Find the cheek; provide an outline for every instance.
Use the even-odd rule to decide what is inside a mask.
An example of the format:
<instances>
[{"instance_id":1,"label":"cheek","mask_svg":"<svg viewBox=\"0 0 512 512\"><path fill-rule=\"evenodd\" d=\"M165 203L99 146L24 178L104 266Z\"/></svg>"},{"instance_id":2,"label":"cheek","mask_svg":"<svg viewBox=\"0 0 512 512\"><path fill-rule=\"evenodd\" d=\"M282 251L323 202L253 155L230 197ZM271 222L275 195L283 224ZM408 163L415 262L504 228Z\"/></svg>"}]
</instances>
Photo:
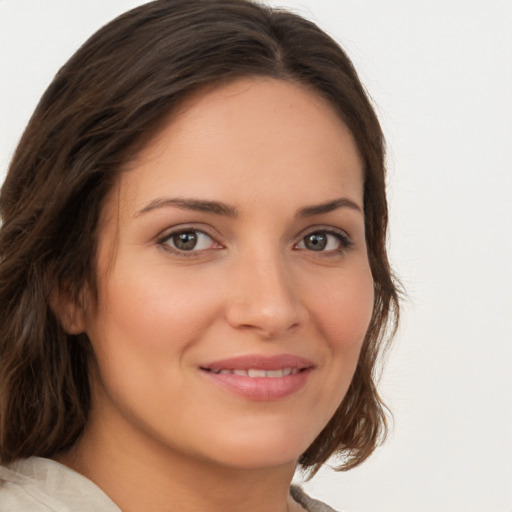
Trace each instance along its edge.
<instances>
[{"instance_id":1,"label":"cheek","mask_svg":"<svg viewBox=\"0 0 512 512\"><path fill-rule=\"evenodd\" d=\"M150 417L162 415L161 396L171 396L179 408L182 388L190 377L191 357L194 353L193 347L199 344L203 334L213 319L217 317L219 297L212 297L212 290L198 290L201 284L182 276L168 276L164 268L153 267L149 270L141 269L132 273L122 272L122 261L118 260L116 269L106 281L100 296L98 312L91 320L88 332L95 353L101 386L96 396L101 403L105 394L129 415L137 415L136 410L145 410Z\"/></svg>"},{"instance_id":2,"label":"cheek","mask_svg":"<svg viewBox=\"0 0 512 512\"><path fill-rule=\"evenodd\" d=\"M311 295L310 308L311 317L314 321L315 332L320 335L322 354L321 363L322 371L319 375L321 380L319 388L323 391L316 396L311 407L315 412L315 418L311 432L313 438L322 430L338 408L346 395L358 363L359 357L372 314L374 298L373 282L369 268L363 267L356 272L343 272L343 275L317 282L316 291Z\"/></svg>"},{"instance_id":3,"label":"cheek","mask_svg":"<svg viewBox=\"0 0 512 512\"><path fill-rule=\"evenodd\" d=\"M220 301L214 286L205 288L201 279L187 279L187 275L175 273L170 274L167 266L140 268L135 272L123 272L123 261L118 261L116 271L109 279L100 299L101 321L98 331L105 335L108 331L112 340L122 336L124 341L145 352L149 349L176 349L193 341L217 314L220 307Z\"/></svg>"},{"instance_id":4,"label":"cheek","mask_svg":"<svg viewBox=\"0 0 512 512\"><path fill-rule=\"evenodd\" d=\"M219 314L220 295L214 286L205 289L203 279L192 279L184 273L170 273L167 266L130 267L126 259L118 258L115 268L105 281L100 293L98 308L95 315L90 317L88 333L94 348L102 385L99 395L105 392L126 413L137 416L137 409L146 411L149 417L162 415L162 397L173 397L177 408L180 403L181 389L189 376L191 348L200 343L204 333Z\"/></svg>"},{"instance_id":5,"label":"cheek","mask_svg":"<svg viewBox=\"0 0 512 512\"><path fill-rule=\"evenodd\" d=\"M362 268L359 272L351 274L347 273L345 277L325 283L323 288L317 289L316 294L318 298L315 302L315 316L318 320L318 327L327 341L332 352L341 351L352 354L357 358L369 325L373 310L374 296L373 282L369 268Z\"/></svg>"}]
</instances>

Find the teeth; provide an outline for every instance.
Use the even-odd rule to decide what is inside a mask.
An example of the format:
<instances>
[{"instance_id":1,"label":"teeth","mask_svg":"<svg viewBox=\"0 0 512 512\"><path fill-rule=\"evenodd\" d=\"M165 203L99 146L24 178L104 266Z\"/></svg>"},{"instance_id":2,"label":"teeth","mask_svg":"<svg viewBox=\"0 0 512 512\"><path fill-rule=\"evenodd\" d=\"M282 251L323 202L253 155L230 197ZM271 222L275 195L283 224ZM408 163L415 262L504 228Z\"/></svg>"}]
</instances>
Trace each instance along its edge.
<instances>
[{"instance_id":1,"label":"teeth","mask_svg":"<svg viewBox=\"0 0 512 512\"><path fill-rule=\"evenodd\" d=\"M246 370L238 369L228 370L230 369L211 370L216 374L234 374L234 375L264 378L264 377L271 378L277 378L285 376L292 375L299 373L300 369L287 367L282 369L273 370L251 369Z\"/></svg>"},{"instance_id":2,"label":"teeth","mask_svg":"<svg viewBox=\"0 0 512 512\"><path fill-rule=\"evenodd\" d=\"M248 369L247 373L249 377L264 377L268 376L265 374L268 373L264 370L254 369Z\"/></svg>"}]
</instances>

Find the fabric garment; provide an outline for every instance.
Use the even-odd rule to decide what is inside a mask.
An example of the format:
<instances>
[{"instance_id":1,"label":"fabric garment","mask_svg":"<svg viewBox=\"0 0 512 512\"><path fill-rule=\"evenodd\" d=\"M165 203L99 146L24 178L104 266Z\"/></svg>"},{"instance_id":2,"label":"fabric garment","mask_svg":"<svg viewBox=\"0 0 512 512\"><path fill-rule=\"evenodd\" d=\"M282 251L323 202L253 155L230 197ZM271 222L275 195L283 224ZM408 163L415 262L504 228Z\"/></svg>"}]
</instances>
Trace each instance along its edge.
<instances>
[{"instance_id":1,"label":"fabric garment","mask_svg":"<svg viewBox=\"0 0 512 512\"><path fill-rule=\"evenodd\" d=\"M7 466L0 466L0 512L121 512L118 506L98 487L91 481L78 473L59 463L49 459L34 457L23 460L19 460ZM308 496L298 487L292 485L290 492L294 500L298 502L307 512L335 512L332 508Z\"/></svg>"}]
</instances>

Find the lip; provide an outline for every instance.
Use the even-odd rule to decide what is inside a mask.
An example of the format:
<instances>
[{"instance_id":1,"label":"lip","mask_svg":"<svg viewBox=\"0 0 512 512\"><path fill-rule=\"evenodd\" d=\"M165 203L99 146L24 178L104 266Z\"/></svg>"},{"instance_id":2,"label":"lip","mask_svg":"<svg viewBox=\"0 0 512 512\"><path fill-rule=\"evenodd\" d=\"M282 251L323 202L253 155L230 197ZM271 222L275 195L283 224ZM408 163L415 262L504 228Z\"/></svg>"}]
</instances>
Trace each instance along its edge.
<instances>
[{"instance_id":1,"label":"lip","mask_svg":"<svg viewBox=\"0 0 512 512\"><path fill-rule=\"evenodd\" d=\"M275 356L265 356L253 354L215 361L201 366L200 370L204 376L228 391L244 398L256 401L271 401L283 399L297 392L304 387L315 366L311 360L291 354L283 354ZM253 377L231 373L216 373L222 370L233 370L246 371L251 370L261 370L269 372L284 369L291 369L292 373L281 376L261 376Z\"/></svg>"}]
</instances>

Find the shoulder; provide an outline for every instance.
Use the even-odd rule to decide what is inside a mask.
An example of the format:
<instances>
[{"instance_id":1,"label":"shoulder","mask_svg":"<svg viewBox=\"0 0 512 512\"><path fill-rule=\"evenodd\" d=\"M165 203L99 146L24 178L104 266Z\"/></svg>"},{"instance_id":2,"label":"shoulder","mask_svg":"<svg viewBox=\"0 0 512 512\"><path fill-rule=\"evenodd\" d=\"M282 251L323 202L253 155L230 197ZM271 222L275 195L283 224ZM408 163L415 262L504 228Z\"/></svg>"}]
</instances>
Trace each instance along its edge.
<instances>
[{"instance_id":1,"label":"shoulder","mask_svg":"<svg viewBox=\"0 0 512 512\"><path fill-rule=\"evenodd\" d=\"M293 499L298 503L308 512L336 512L334 509L322 502L317 500L310 497L298 486L292 485L290 488L290 493Z\"/></svg>"},{"instance_id":2,"label":"shoulder","mask_svg":"<svg viewBox=\"0 0 512 512\"><path fill-rule=\"evenodd\" d=\"M0 465L0 512L88 512L92 510L99 512L120 512L119 508L92 482L81 475L62 465L52 460L36 457L22 460L18 460L6 466Z\"/></svg>"}]
</instances>

